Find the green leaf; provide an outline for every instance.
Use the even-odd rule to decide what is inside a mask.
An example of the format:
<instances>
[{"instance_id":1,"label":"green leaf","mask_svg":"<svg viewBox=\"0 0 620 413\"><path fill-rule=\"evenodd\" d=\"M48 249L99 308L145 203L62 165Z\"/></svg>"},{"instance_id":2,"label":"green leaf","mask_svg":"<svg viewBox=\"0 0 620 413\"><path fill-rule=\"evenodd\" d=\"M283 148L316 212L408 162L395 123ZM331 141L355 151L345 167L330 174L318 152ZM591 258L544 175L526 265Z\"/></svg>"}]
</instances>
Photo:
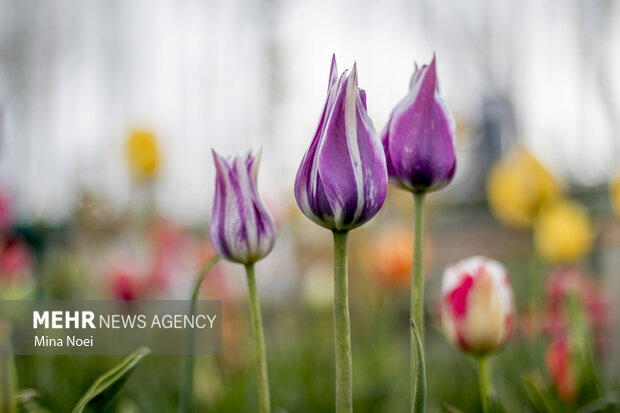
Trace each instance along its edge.
<instances>
[{"instance_id":1,"label":"green leaf","mask_svg":"<svg viewBox=\"0 0 620 413\"><path fill-rule=\"evenodd\" d=\"M122 387L128 376L136 366L150 351L147 347L141 347L133 352L120 363L110 370L99 377L95 381L73 408L72 413L82 413L86 407L96 407L98 411L111 401Z\"/></svg>"},{"instance_id":2,"label":"green leaf","mask_svg":"<svg viewBox=\"0 0 620 413\"><path fill-rule=\"evenodd\" d=\"M620 408L620 394L614 393L609 394L609 395L599 398L588 403L579 409L577 413L585 413L606 412L610 412L619 411L616 409Z\"/></svg>"},{"instance_id":3,"label":"green leaf","mask_svg":"<svg viewBox=\"0 0 620 413\"><path fill-rule=\"evenodd\" d=\"M526 392L531 402L538 412L547 413L552 413L560 411L558 406L551 393L541 373L536 371L527 376L523 376L522 380L526 390Z\"/></svg>"},{"instance_id":4,"label":"green leaf","mask_svg":"<svg viewBox=\"0 0 620 413\"><path fill-rule=\"evenodd\" d=\"M491 394L487 396L488 401L489 411L491 413L506 413L506 409L503 403L499 397Z\"/></svg>"},{"instance_id":5,"label":"green leaf","mask_svg":"<svg viewBox=\"0 0 620 413\"><path fill-rule=\"evenodd\" d=\"M426 377L425 362L423 352L423 347L421 337L418 329L413 320L410 320L411 333L415 344L415 372L414 395L414 399L412 409L412 413L424 413L426 410Z\"/></svg>"}]
</instances>

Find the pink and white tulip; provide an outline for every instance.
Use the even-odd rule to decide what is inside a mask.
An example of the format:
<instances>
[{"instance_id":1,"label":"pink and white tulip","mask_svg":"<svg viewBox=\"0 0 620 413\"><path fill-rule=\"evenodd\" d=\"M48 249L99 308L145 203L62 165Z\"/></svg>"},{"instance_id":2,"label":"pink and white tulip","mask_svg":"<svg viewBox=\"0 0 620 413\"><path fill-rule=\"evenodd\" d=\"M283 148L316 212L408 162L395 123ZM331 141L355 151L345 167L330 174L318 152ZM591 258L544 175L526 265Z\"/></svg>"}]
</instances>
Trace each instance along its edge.
<instances>
[{"instance_id":1,"label":"pink and white tulip","mask_svg":"<svg viewBox=\"0 0 620 413\"><path fill-rule=\"evenodd\" d=\"M513 327L514 315L513 295L508 276L507 270L497 261L480 256L475 256L461 261L446 269L443 275L441 295L442 323L446 338L465 352L481 355L491 352L502 346L509 337Z\"/></svg>"}]
</instances>

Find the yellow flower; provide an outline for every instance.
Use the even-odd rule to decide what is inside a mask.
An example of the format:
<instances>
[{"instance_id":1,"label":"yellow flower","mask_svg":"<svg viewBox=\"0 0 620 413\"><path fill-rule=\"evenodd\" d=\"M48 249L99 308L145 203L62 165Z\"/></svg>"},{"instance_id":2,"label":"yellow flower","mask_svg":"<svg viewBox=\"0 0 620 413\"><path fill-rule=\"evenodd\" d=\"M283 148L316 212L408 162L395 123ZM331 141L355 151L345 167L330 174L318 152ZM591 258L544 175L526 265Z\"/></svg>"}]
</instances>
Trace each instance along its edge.
<instances>
[{"instance_id":1,"label":"yellow flower","mask_svg":"<svg viewBox=\"0 0 620 413\"><path fill-rule=\"evenodd\" d=\"M558 262L577 261L590 251L593 238L592 224L586 210L578 204L565 199L550 202L541 207L539 214L534 226L534 242L536 250L541 257L549 261Z\"/></svg>"},{"instance_id":2,"label":"yellow flower","mask_svg":"<svg viewBox=\"0 0 620 413\"><path fill-rule=\"evenodd\" d=\"M156 177L158 171L160 160L160 156L157 141L153 132L148 130L133 130L130 134L127 140L127 154L130 168L134 177L139 180L144 181L150 180Z\"/></svg>"},{"instance_id":3,"label":"yellow flower","mask_svg":"<svg viewBox=\"0 0 620 413\"><path fill-rule=\"evenodd\" d=\"M560 192L558 182L544 166L524 147L518 146L504 159L495 164L490 171L487 182L487 196L490 208L495 217L505 224L516 228L526 228L531 226L537 210L543 202L557 196Z\"/></svg>"},{"instance_id":4,"label":"yellow flower","mask_svg":"<svg viewBox=\"0 0 620 413\"><path fill-rule=\"evenodd\" d=\"M620 175L611 183L610 190L610 194L612 206L617 218L620 220Z\"/></svg>"}]
</instances>

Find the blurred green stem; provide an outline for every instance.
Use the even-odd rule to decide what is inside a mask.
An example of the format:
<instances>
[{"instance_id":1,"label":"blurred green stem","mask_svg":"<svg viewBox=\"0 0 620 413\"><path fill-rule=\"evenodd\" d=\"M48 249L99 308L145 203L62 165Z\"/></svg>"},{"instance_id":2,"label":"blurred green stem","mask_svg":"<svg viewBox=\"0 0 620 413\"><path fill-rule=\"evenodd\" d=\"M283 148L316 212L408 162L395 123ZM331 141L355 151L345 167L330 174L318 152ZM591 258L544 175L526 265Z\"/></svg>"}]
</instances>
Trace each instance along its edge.
<instances>
[{"instance_id":1,"label":"blurred green stem","mask_svg":"<svg viewBox=\"0 0 620 413\"><path fill-rule=\"evenodd\" d=\"M184 378L181 396L181 412L186 413L190 411L191 402L192 398L193 386L194 358L195 334L193 329L189 329L186 343L187 349L184 371ZM211 269L216 265L220 258L220 257L216 255L203 267L197 280L196 281L191 298L189 313L191 315L195 314L196 301L198 297L201 284Z\"/></svg>"},{"instance_id":2,"label":"blurred green stem","mask_svg":"<svg viewBox=\"0 0 620 413\"><path fill-rule=\"evenodd\" d=\"M250 304L250 310L256 349L256 362L259 403L259 413L270 413L270 397L264 335L261 314L255 277L254 262L245 266L246 270L248 285Z\"/></svg>"},{"instance_id":3,"label":"blurred green stem","mask_svg":"<svg viewBox=\"0 0 620 413\"><path fill-rule=\"evenodd\" d=\"M13 354L10 337L11 335L11 326L3 321L0 321L0 411L3 413L12 413L17 412L16 402L17 384L17 375L15 367Z\"/></svg>"},{"instance_id":4,"label":"blurred green stem","mask_svg":"<svg viewBox=\"0 0 620 413\"><path fill-rule=\"evenodd\" d=\"M414 192L414 236L413 267L411 287L411 298L410 317L413 321L419 332L420 338L419 342L421 346L424 341L424 207L425 193L421 192ZM416 397L416 389L418 394L424 389L417 389L423 383L418 383L416 379L416 362L417 342L412 331L410 340L411 346L411 350L410 354L411 362L410 379L412 384L410 397L412 406L414 405Z\"/></svg>"},{"instance_id":5,"label":"blurred green stem","mask_svg":"<svg viewBox=\"0 0 620 413\"><path fill-rule=\"evenodd\" d=\"M489 387L489 376L487 362L487 358L484 354L476 358L478 371L480 396L482 408L483 413L488 413L489 411L488 395Z\"/></svg>"},{"instance_id":6,"label":"blurred green stem","mask_svg":"<svg viewBox=\"0 0 620 413\"><path fill-rule=\"evenodd\" d=\"M352 412L352 363L348 295L347 245L348 235L348 231L333 231L334 243L334 322L335 344L336 379L336 413L348 413Z\"/></svg>"}]
</instances>

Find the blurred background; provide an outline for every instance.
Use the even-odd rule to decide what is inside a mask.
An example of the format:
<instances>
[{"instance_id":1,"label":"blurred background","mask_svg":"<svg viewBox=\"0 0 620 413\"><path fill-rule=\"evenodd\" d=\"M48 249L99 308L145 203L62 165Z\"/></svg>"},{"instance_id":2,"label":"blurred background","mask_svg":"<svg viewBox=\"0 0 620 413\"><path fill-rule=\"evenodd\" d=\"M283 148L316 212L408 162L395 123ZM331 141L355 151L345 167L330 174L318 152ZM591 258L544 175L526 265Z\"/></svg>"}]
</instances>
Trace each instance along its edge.
<instances>
[{"instance_id":1,"label":"blurred background","mask_svg":"<svg viewBox=\"0 0 620 413\"><path fill-rule=\"evenodd\" d=\"M4 0L0 2L0 298L5 299L187 299L199 270L212 255L207 229L215 180L210 148L227 155L263 148L259 187L279 226L276 249L257 268L265 319L273 405L285 412L328 412L333 410L332 253L329 233L308 222L297 209L292 190L296 169L313 135L325 99L331 54L335 53L341 71L357 62L360 86L367 91L369 113L380 133L393 107L404 97L415 62L426 63L436 54L441 91L457 121L458 176L446 190L428 197L427 267L429 410L442 411L445 402L466 412L479 410L474 363L447 344L441 333L435 299L444 266L477 253L501 260L510 270L519 316L511 342L492 362L496 391L513 411L575 411L587 404L618 398L620 370L620 338L618 331L620 284L620 3L612 0L488 1L349 1L205 0L68 1ZM411 196L391 188L385 206L374 221L351 235L350 278L356 412L406 411L408 403L408 308L412 242ZM221 263L207 280L201 297L224 300L224 351L221 356L199 357L196 375L196 411L255 411L256 401L245 285L241 268ZM119 360L111 357L17 357L19 388L36 388L40 404L55 412L68 409L94 378ZM175 411L179 396L181 358L149 357L122 392L114 408L124 412ZM579 311L566 312L564 302L575 296Z\"/></svg>"}]
</instances>

